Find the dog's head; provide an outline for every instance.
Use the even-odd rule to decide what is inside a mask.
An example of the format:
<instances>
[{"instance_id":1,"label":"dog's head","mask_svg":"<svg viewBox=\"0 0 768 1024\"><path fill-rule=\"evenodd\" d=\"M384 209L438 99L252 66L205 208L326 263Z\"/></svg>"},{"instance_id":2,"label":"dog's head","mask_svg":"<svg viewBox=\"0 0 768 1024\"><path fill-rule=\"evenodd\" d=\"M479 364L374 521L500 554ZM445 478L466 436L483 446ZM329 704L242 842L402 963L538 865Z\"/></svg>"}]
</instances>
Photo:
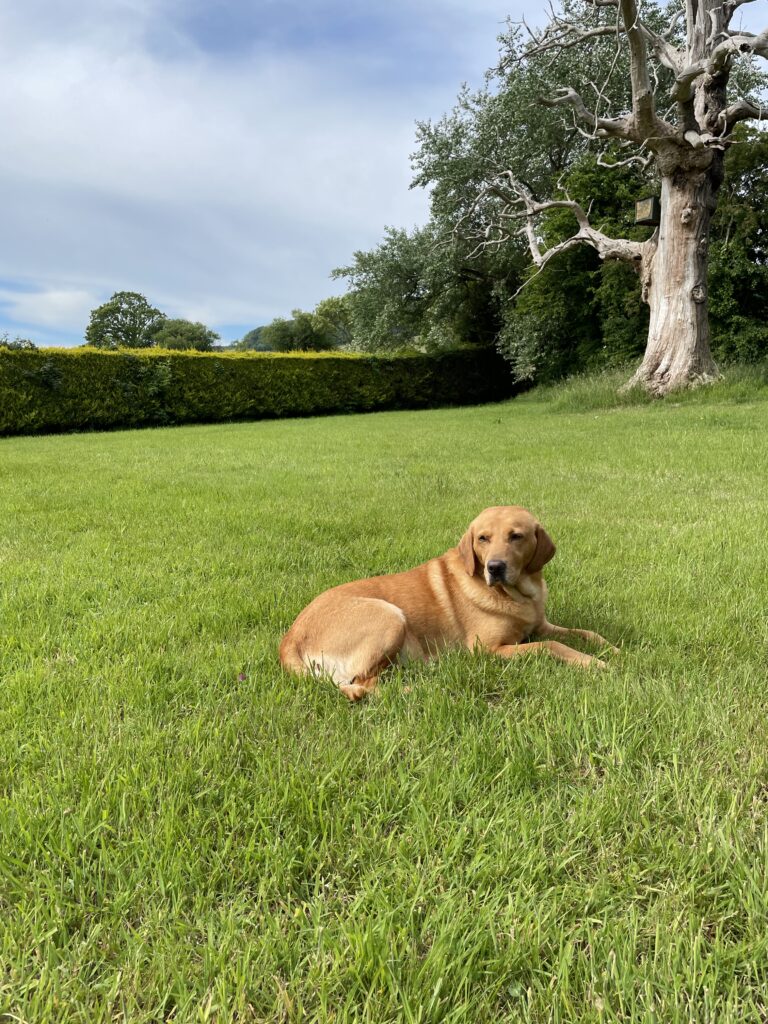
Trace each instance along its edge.
<instances>
[{"instance_id":1,"label":"dog's head","mask_svg":"<svg viewBox=\"0 0 768 1024\"><path fill-rule=\"evenodd\" d=\"M499 506L485 509L473 520L458 545L458 551L467 573L472 576L481 575L489 586L501 585L514 586L522 575L539 572L555 553L555 545L540 523L525 509L515 506Z\"/></svg>"}]
</instances>

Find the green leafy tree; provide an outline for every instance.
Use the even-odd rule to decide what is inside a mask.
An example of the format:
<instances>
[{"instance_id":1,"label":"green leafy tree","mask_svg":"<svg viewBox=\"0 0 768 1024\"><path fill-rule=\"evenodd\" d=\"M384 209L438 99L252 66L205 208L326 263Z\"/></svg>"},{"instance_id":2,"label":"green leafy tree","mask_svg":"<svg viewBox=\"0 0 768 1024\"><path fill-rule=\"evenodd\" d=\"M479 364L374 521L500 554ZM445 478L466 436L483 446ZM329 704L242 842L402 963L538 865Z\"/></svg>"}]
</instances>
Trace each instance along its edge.
<instances>
[{"instance_id":1,"label":"green leafy tree","mask_svg":"<svg viewBox=\"0 0 768 1024\"><path fill-rule=\"evenodd\" d=\"M710 307L713 347L716 357L726 361L736 359L750 361L768 358L768 206L765 201L768 190L768 133L743 125L737 139L745 144L732 147L726 166L725 179L719 194L718 208L713 218L709 273Z\"/></svg>"},{"instance_id":2,"label":"green leafy tree","mask_svg":"<svg viewBox=\"0 0 768 1024\"><path fill-rule=\"evenodd\" d=\"M598 49L590 60L575 61L568 53L558 54L551 67L509 67L489 72L487 87L475 93L464 87L453 110L436 122L419 122L417 129L418 148L413 157L414 184L431 190L430 224L411 233L389 227L381 244L370 252L356 252L352 264L334 271L334 276L349 279L349 303L354 347L373 349L407 347L430 349L470 343L492 344L496 338L519 372L531 360L514 358L508 344L512 332L507 326L515 306L514 295L524 281L531 257L523 240L513 231L499 245L481 248L468 237L486 214L476 206L478 194L486 180L502 167L511 166L537 189L549 191L589 145L580 132L538 101L542 92L554 88L564 73L577 70L584 80L604 81L609 74L617 95L629 96L623 66L613 67L605 52ZM546 345L535 362L546 358Z\"/></svg>"},{"instance_id":3,"label":"green leafy tree","mask_svg":"<svg viewBox=\"0 0 768 1024\"><path fill-rule=\"evenodd\" d=\"M327 335L316 322L312 313L296 309L292 313L292 319L276 318L261 330L260 341L268 350L281 352L300 351L322 351L335 348L333 338Z\"/></svg>"},{"instance_id":4,"label":"green leafy tree","mask_svg":"<svg viewBox=\"0 0 768 1024\"><path fill-rule=\"evenodd\" d=\"M4 348L12 350L33 350L37 348L36 344L30 340L18 337L11 340L7 332L3 332L0 336L0 348Z\"/></svg>"},{"instance_id":5,"label":"green leafy tree","mask_svg":"<svg viewBox=\"0 0 768 1024\"><path fill-rule=\"evenodd\" d=\"M313 312L313 320L316 331L323 336L332 340L335 347L349 347L353 340L349 301L348 296L333 296L320 301Z\"/></svg>"},{"instance_id":6,"label":"green leafy tree","mask_svg":"<svg viewBox=\"0 0 768 1024\"><path fill-rule=\"evenodd\" d=\"M85 335L86 344L94 347L107 349L130 348L146 348L154 345L154 337L166 318L164 314L149 304L143 295L133 292L120 292L113 294L110 300L92 311Z\"/></svg>"},{"instance_id":7,"label":"green leafy tree","mask_svg":"<svg viewBox=\"0 0 768 1024\"><path fill-rule=\"evenodd\" d=\"M427 226L410 233L389 227L381 244L372 250L355 252L352 264L333 271L333 276L348 278L349 290L346 296L353 347L365 350L394 350L408 348L435 350L470 344L491 345L501 325L500 311L503 298L510 287L521 282L520 273L527 263L522 250L469 260L465 247L434 218Z\"/></svg>"},{"instance_id":8,"label":"green leafy tree","mask_svg":"<svg viewBox=\"0 0 768 1024\"><path fill-rule=\"evenodd\" d=\"M505 306L504 325L499 336L499 349L509 361L516 379L551 380L570 373L623 362L643 354L649 314L641 300L639 276L624 263L600 260L596 252L584 245L570 248L540 270L531 266L527 285ZM634 226L634 200L652 187L643 169L635 165L624 169L614 177L606 177L592 153L580 153L559 182L558 194L591 207L591 217L603 229L640 241L648 237L650 228ZM568 209L551 209L540 223L541 245L554 246L568 239L573 229Z\"/></svg>"},{"instance_id":9,"label":"green leafy tree","mask_svg":"<svg viewBox=\"0 0 768 1024\"><path fill-rule=\"evenodd\" d=\"M220 336L200 322L194 322L184 319L163 319L152 335L152 343L155 347L172 349L206 351L210 351Z\"/></svg>"},{"instance_id":10,"label":"green leafy tree","mask_svg":"<svg viewBox=\"0 0 768 1024\"><path fill-rule=\"evenodd\" d=\"M270 351L269 346L262 339L262 335L264 330L264 326L259 326L246 333L239 341L235 343L234 348L239 351Z\"/></svg>"},{"instance_id":11,"label":"green leafy tree","mask_svg":"<svg viewBox=\"0 0 768 1024\"><path fill-rule=\"evenodd\" d=\"M744 89L764 87L766 81L749 62L752 58L768 58L768 29L756 34L731 26L739 4L705 0L662 14L654 4L625 0L585 3L567 0L551 13L548 25L523 46L518 32L510 32L503 46L501 65L526 75L528 68L544 69L546 76L560 60L573 66L540 96L547 107L561 113L599 153L599 163L607 175L632 163L651 169L659 181L661 217L659 230L645 241L608 233L595 222L591 211L572 197L543 199L513 155L489 169L469 206L456 223L481 248L508 245L516 225L523 224L533 261L540 268L579 245L591 246L602 260L626 260L642 277L642 297L651 310L644 357L631 382L658 396L717 374L711 351L707 280L712 217L724 177L726 153L739 143L736 130L742 121L768 118L758 90L749 95ZM556 210L569 210L574 228L566 238L549 246L542 244L542 218ZM599 55L607 74L585 76L583 69ZM736 57L749 58L742 70Z\"/></svg>"},{"instance_id":12,"label":"green leafy tree","mask_svg":"<svg viewBox=\"0 0 768 1024\"><path fill-rule=\"evenodd\" d=\"M601 109L632 110L632 52L617 45L615 16L609 33L605 7L567 0L562 10L565 30L585 17L581 31L591 33L589 47L553 45L543 59L528 59L526 45L515 28L502 38L502 59L479 92L463 89L453 110L438 121L419 123L414 184L431 189L430 223L412 233L390 227L376 249L355 253L351 263L333 272L349 281L348 304L353 347L367 349L432 348L470 342L496 343L516 377L542 379L642 357L648 339L649 315L636 260L616 261L609 252L575 245L572 208L577 202L607 240L617 239L625 254L650 253L653 229L634 225L635 201L661 189L657 167L641 153L629 162L623 140L608 141L562 113L573 93L557 92L565 81L581 94L594 94L594 83L599 83ZM731 146L719 210L711 224L710 296L714 352L718 356L765 352L766 239L766 159L759 132L749 136L750 146ZM519 181L531 196L551 197L557 204L536 217L535 235L542 250L558 256L540 269L532 263L523 204L510 204L509 178ZM686 45L681 24L657 7L649 2L642 9L644 32L665 33L671 47ZM658 110L676 87L675 76L663 64L655 68ZM759 84L760 78L733 65L731 77L745 92ZM553 105L540 102L546 96L557 97Z\"/></svg>"}]
</instances>

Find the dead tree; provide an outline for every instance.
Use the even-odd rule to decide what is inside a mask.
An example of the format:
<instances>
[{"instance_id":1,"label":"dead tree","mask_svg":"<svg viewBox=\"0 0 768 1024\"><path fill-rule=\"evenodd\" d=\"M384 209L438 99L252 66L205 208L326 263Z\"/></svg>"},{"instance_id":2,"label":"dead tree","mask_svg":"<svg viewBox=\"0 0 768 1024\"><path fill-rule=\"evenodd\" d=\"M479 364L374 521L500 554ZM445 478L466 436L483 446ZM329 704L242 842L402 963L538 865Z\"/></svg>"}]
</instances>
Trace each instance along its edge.
<instances>
[{"instance_id":1,"label":"dead tree","mask_svg":"<svg viewBox=\"0 0 768 1024\"><path fill-rule=\"evenodd\" d=\"M572 200L540 201L509 171L500 172L481 193L467 220L474 220L481 205L490 199L495 211L492 222L484 227L478 248L501 244L523 226L535 265L542 269L554 256L576 245L591 245L602 259L628 260L641 276L643 300L650 306L649 334L644 358L629 385L640 384L656 395L713 378L717 372L710 348L707 290L707 273L710 223L723 175L725 153L733 141L732 130L738 122L749 119L768 120L768 110L747 99L728 96L734 61L741 56L768 58L768 28L758 34L729 29L735 10L752 0L686 0L686 7L675 15L666 31L654 31L643 19L637 0L591 0L592 6L606 9L610 19L588 27L555 15L543 33L535 36L524 54L528 60L551 50L590 44L595 37L612 35L628 50L632 109L616 117L604 117L589 108L580 94L566 85L544 101L549 106L570 108L577 126L592 139L616 141L634 154L612 163L602 156L597 161L607 167L636 160L655 165L661 182L661 224L647 242L610 238L590 224L588 212ZM579 231L566 240L542 252L537 229L537 216L554 208L568 208L575 216ZM656 63L673 72L672 106L663 116L658 112ZM680 36L684 21L685 44L671 41Z\"/></svg>"}]
</instances>

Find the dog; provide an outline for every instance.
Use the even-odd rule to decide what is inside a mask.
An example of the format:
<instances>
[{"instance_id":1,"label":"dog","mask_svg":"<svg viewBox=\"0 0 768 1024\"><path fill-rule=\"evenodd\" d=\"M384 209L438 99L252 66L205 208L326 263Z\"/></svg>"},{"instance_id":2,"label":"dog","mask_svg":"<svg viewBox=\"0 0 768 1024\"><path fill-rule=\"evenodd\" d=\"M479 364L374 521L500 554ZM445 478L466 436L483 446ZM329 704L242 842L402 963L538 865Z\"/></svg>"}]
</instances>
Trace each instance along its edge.
<instances>
[{"instance_id":1,"label":"dog","mask_svg":"<svg viewBox=\"0 0 768 1024\"><path fill-rule=\"evenodd\" d=\"M603 660L580 652L554 639L575 635L617 652L616 648L594 631L569 629L549 623L544 612L547 588L540 571L553 558L556 548L546 530L530 512L516 505L487 508L474 519L455 548L408 571L351 581L321 593L301 612L281 641L279 656L284 668L297 674L328 675L348 699L354 702L374 691L383 670L398 661L429 660L449 648L480 648L505 658L541 651L572 665L606 668ZM527 643L533 633L546 639Z\"/></svg>"}]
</instances>

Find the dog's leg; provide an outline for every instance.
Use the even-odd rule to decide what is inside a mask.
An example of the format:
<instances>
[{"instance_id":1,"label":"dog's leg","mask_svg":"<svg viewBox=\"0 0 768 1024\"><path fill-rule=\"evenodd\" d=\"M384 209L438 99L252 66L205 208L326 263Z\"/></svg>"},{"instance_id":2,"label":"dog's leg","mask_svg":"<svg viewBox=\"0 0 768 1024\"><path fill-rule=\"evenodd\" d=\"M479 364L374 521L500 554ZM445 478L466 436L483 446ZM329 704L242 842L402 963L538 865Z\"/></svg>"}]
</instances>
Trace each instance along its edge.
<instances>
[{"instance_id":1,"label":"dog's leg","mask_svg":"<svg viewBox=\"0 0 768 1024\"><path fill-rule=\"evenodd\" d=\"M336 603L330 614L320 607L314 616L301 616L291 630L299 633L300 641L292 640L289 632L281 648L281 659L284 666L293 670L298 660L300 672L309 672L319 677L329 677L349 701L357 701L374 692L381 674L390 666L407 656L420 656L421 648L408 629L405 614L396 606L381 599L351 597ZM315 606L309 606L310 613Z\"/></svg>"},{"instance_id":2,"label":"dog's leg","mask_svg":"<svg viewBox=\"0 0 768 1024\"><path fill-rule=\"evenodd\" d=\"M365 678L357 678L350 683L343 683L338 685L339 691L352 702L356 702L365 697L373 694L377 688L378 680L378 673Z\"/></svg>"},{"instance_id":3,"label":"dog's leg","mask_svg":"<svg viewBox=\"0 0 768 1024\"><path fill-rule=\"evenodd\" d=\"M619 654L620 650L603 637L597 633L592 631L579 629L567 628L555 625L546 621L535 632L542 636L550 636L565 637L571 635L579 636L599 646L610 649L614 653Z\"/></svg>"},{"instance_id":4,"label":"dog's leg","mask_svg":"<svg viewBox=\"0 0 768 1024\"><path fill-rule=\"evenodd\" d=\"M600 659L575 650L559 642L550 640L510 645L502 645L494 649L492 652L503 657L513 657L540 652L544 652L557 659L586 668L607 668L606 663Z\"/></svg>"}]
</instances>

